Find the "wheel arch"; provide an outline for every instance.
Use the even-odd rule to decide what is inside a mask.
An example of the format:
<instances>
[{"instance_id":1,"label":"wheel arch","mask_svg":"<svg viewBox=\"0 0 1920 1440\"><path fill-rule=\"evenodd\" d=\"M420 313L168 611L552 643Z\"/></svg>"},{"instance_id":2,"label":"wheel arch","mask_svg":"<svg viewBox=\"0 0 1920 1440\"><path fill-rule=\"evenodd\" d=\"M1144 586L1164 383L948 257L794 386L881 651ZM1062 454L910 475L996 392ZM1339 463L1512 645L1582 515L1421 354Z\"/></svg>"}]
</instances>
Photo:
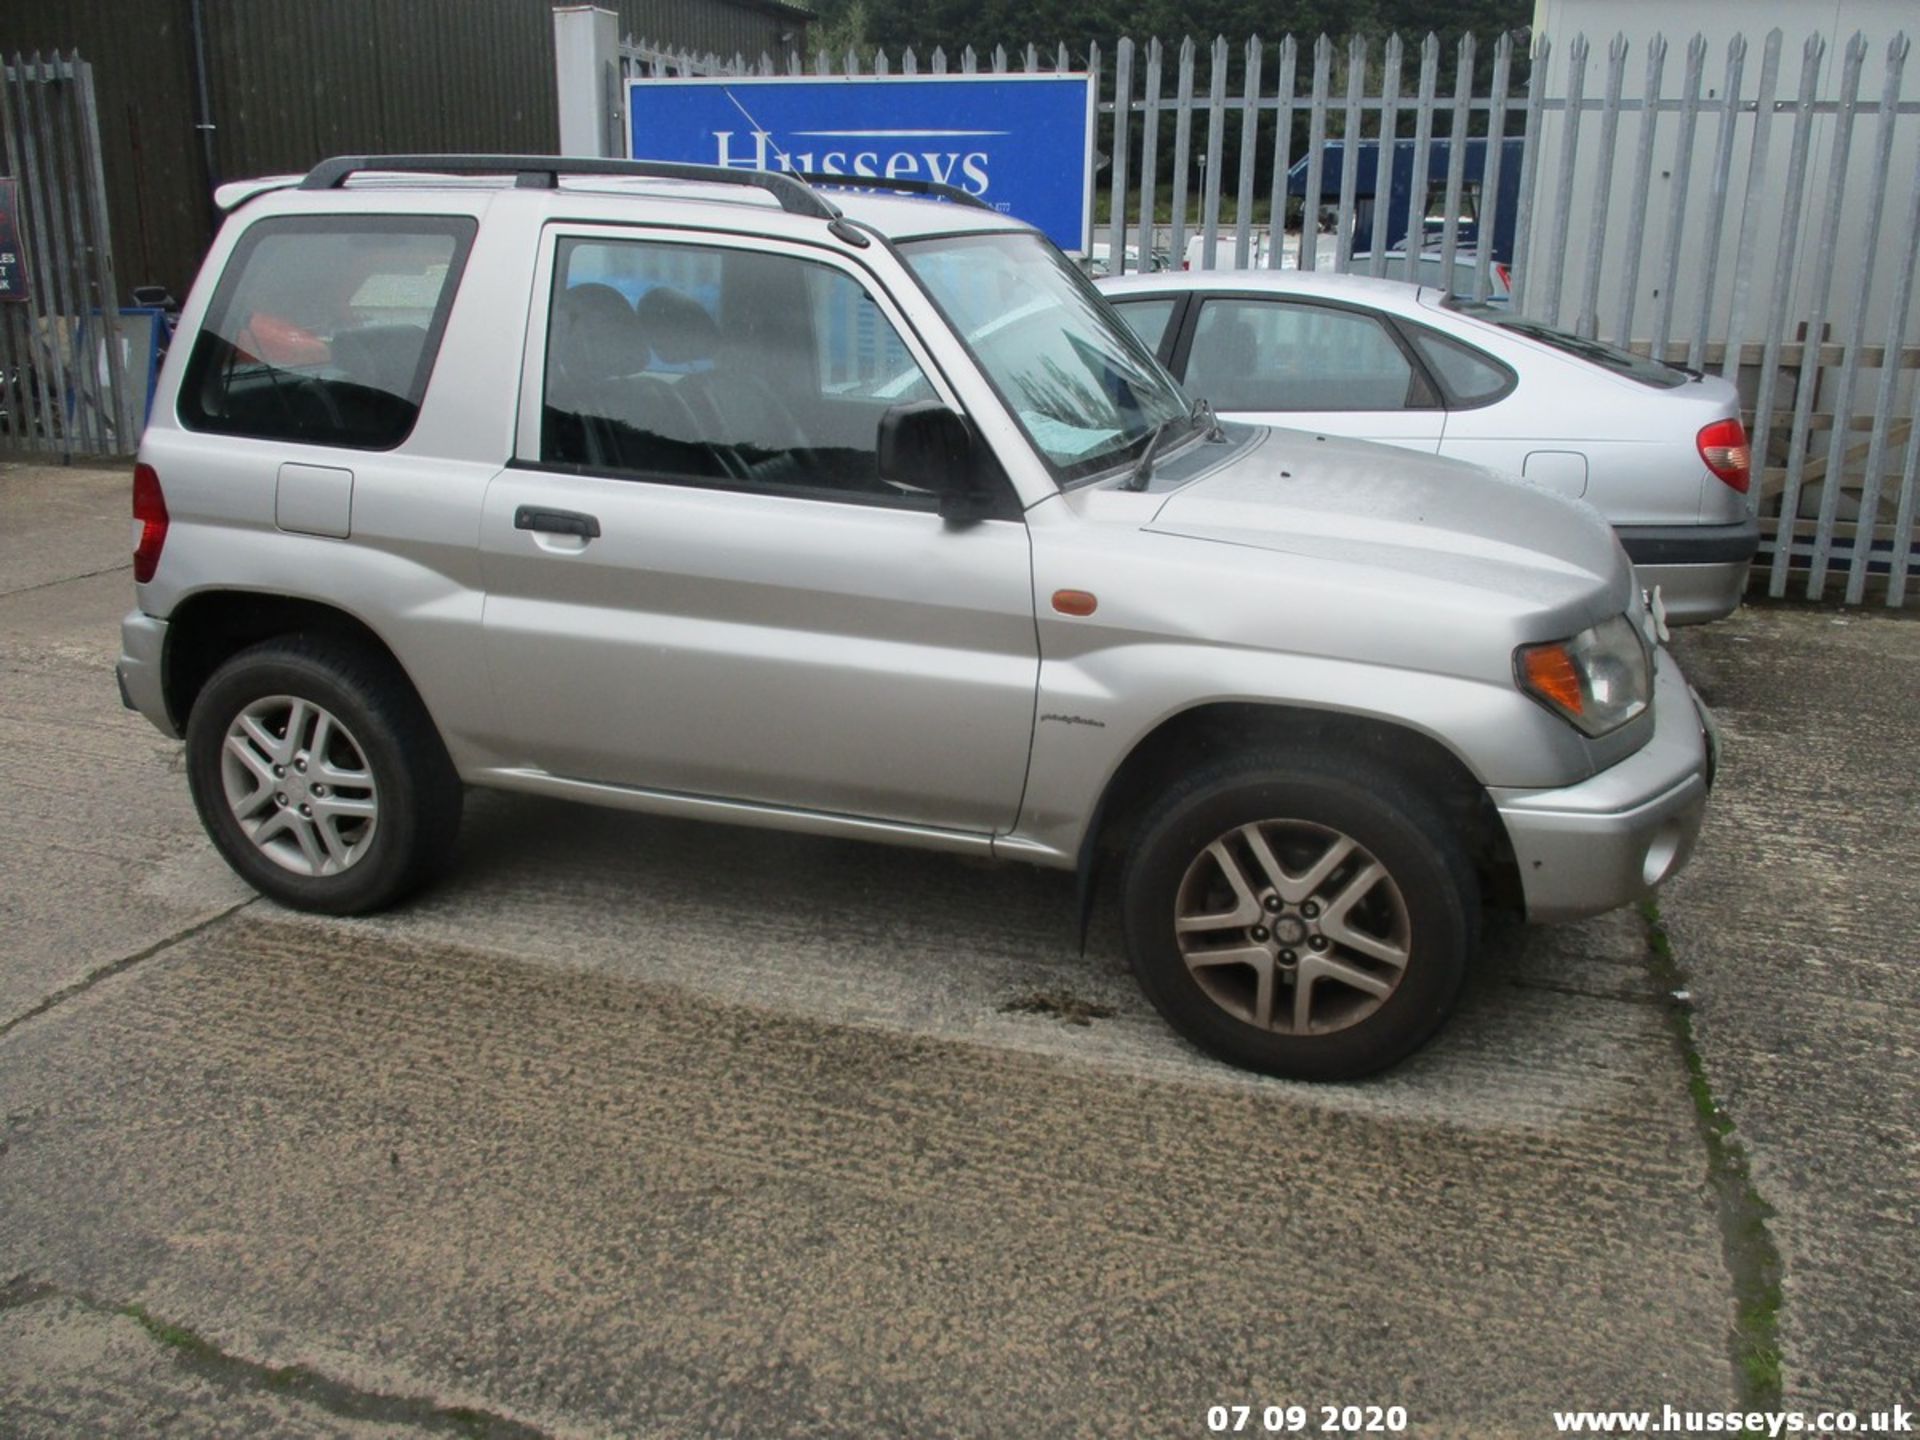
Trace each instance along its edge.
<instances>
[{"instance_id":1,"label":"wheel arch","mask_svg":"<svg viewBox=\"0 0 1920 1440\"><path fill-rule=\"evenodd\" d=\"M1411 727L1370 716L1276 703L1234 701L1204 703L1170 716L1136 742L1110 776L1082 840L1078 863L1084 935L1096 875L1104 861L1123 853L1153 802L1181 772L1197 763L1255 749L1307 749L1338 754L1389 771L1430 799L1458 830L1487 905L1518 907L1521 895L1517 863L1503 825L1484 785L1458 756L1438 740Z\"/></svg>"},{"instance_id":2,"label":"wheel arch","mask_svg":"<svg viewBox=\"0 0 1920 1440\"><path fill-rule=\"evenodd\" d=\"M176 605L169 617L162 659L163 696L169 719L184 735L189 715L207 682L223 663L248 646L282 636L319 636L347 642L391 667L425 708L424 697L392 647L364 620L333 604L312 599L245 590L223 589L196 592Z\"/></svg>"}]
</instances>

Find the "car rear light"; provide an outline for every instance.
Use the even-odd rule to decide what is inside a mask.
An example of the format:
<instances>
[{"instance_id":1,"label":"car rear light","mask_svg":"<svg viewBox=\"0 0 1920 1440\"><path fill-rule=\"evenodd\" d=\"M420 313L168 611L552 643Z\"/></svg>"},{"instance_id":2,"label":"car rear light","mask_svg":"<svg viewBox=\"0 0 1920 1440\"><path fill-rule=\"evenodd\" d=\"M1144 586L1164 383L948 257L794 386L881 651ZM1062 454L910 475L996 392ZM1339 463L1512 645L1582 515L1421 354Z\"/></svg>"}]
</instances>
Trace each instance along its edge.
<instances>
[{"instance_id":1,"label":"car rear light","mask_svg":"<svg viewBox=\"0 0 1920 1440\"><path fill-rule=\"evenodd\" d=\"M1714 475L1736 492L1743 494L1749 491L1751 470L1751 451L1743 423L1738 417L1717 421L1703 428L1697 436L1697 448L1705 464Z\"/></svg>"},{"instance_id":2,"label":"car rear light","mask_svg":"<svg viewBox=\"0 0 1920 1440\"><path fill-rule=\"evenodd\" d=\"M169 516L157 473L149 464L136 464L134 473L132 510L134 520L139 526L133 557L134 577L139 584L153 579L168 532Z\"/></svg>"},{"instance_id":3,"label":"car rear light","mask_svg":"<svg viewBox=\"0 0 1920 1440\"><path fill-rule=\"evenodd\" d=\"M1496 263L1492 268L1494 273L1498 278L1501 284L1506 290L1511 291L1511 275L1510 268L1505 264Z\"/></svg>"}]
</instances>

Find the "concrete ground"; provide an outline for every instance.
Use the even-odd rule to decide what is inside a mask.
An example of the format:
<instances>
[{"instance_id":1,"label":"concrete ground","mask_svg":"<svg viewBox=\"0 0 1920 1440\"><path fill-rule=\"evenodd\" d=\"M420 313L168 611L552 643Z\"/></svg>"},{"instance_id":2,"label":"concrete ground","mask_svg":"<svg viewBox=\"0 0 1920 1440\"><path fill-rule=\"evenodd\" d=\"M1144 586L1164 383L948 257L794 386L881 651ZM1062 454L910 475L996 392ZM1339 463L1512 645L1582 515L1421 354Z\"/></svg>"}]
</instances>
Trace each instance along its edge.
<instances>
[{"instance_id":1,"label":"concrete ground","mask_svg":"<svg viewBox=\"0 0 1920 1440\"><path fill-rule=\"evenodd\" d=\"M0 466L0 1434L1203 1435L1216 1406L1398 1404L1421 1435L1547 1435L1554 1408L1911 1405L1920 1394L1920 1037L1915 750L1920 624L1871 615L1753 608L1677 647L1726 723L1728 757L1701 856L1661 900L1661 933L1631 910L1549 932L1496 927L1460 1013L1435 1045L1376 1082L1319 1088L1249 1077L1203 1059L1162 1026L1124 974L1110 913L1083 958L1073 944L1069 877L908 852L476 795L452 879L404 910L368 921L313 921L251 899L200 838L174 747L117 705L115 620L130 601L125 473Z\"/></svg>"}]
</instances>

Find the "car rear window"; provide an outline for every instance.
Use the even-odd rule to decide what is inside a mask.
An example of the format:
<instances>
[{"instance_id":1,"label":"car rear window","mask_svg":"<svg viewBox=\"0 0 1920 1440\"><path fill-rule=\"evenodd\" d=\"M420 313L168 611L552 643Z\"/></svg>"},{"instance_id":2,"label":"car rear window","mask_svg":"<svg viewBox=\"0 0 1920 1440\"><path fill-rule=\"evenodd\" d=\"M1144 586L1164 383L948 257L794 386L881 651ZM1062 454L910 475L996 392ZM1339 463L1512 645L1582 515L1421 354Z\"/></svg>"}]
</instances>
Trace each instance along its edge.
<instances>
[{"instance_id":1,"label":"car rear window","mask_svg":"<svg viewBox=\"0 0 1920 1440\"><path fill-rule=\"evenodd\" d=\"M179 404L181 422L192 430L376 451L396 447L411 433L476 224L468 217L273 217L253 224L234 249L191 354Z\"/></svg>"},{"instance_id":2,"label":"car rear window","mask_svg":"<svg viewBox=\"0 0 1920 1440\"><path fill-rule=\"evenodd\" d=\"M1442 303L1444 308L1478 319L1596 365L1613 373L1653 388L1675 388L1686 383L1690 377L1688 372L1610 344L1577 336L1539 322L1518 317L1503 309L1450 298Z\"/></svg>"}]
</instances>

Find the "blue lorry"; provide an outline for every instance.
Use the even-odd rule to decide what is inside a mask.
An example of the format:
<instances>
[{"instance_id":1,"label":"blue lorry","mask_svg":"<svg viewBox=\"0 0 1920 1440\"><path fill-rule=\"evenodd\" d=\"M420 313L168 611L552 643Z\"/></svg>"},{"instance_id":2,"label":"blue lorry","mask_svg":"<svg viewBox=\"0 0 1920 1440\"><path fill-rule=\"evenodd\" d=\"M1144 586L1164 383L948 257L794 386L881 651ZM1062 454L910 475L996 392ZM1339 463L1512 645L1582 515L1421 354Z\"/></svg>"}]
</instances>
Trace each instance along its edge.
<instances>
[{"instance_id":1,"label":"blue lorry","mask_svg":"<svg viewBox=\"0 0 1920 1440\"><path fill-rule=\"evenodd\" d=\"M1461 217L1456 240L1462 249L1473 249L1480 241L1481 216L1491 210L1490 253L1493 263L1511 265L1525 141L1517 137L1502 139L1495 195L1488 197L1485 187L1489 140L1477 137L1464 141ZM1372 249L1374 207L1383 201L1388 205L1384 249L1396 250L1407 242L1409 202L1413 186L1416 140L1404 137L1394 140L1388 190L1384 196L1380 192L1379 140L1360 140L1355 146L1355 203L1351 250L1363 254ZM1452 152L1451 138L1435 138L1429 142L1423 203L1424 230L1417 243L1422 247L1439 242L1444 216L1444 198ZM1338 205L1341 196L1347 147L1346 141L1323 142L1319 205ZM1297 161L1289 171L1288 194L1306 203L1310 154Z\"/></svg>"}]
</instances>

